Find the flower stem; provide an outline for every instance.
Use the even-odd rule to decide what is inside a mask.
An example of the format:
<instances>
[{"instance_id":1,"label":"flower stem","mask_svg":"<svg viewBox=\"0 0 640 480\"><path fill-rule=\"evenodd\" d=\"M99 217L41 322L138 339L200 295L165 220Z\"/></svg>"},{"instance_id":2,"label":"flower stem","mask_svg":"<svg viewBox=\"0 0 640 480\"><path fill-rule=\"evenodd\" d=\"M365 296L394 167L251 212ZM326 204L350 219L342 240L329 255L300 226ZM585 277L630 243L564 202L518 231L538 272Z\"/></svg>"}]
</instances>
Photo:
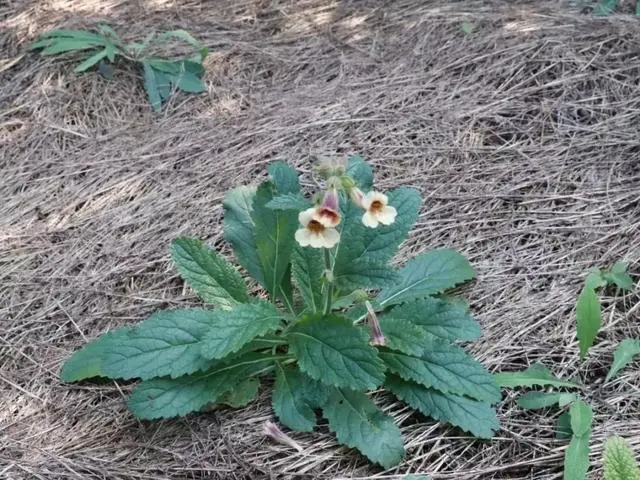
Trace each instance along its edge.
<instances>
[{"instance_id":1,"label":"flower stem","mask_svg":"<svg viewBox=\"0 0 640 480\"><path fill-rule=\"evenodd\" d=\"M325 299L325 303L324 314L327 315L331 313L333 300L333 291L334 287L333 282L333 268L331 256L329 249L324 249L325 266L327 274L326 294Z\"/></svg>"}]
</instances>

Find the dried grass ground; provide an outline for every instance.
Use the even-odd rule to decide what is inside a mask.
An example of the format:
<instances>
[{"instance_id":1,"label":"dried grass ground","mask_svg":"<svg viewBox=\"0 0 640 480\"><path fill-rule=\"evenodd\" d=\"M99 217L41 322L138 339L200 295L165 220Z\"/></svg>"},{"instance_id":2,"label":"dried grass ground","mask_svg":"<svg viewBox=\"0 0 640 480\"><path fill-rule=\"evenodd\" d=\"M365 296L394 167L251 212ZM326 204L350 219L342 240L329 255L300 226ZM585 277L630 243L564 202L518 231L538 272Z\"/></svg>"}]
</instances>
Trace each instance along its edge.
<instances>
[{"instance_id":1,"label":"dried grass ground","mask_svg":"<svg viewBox=\"0 0 640 480\"><path fill-rule=\"evenodd\" d=\"M540 360L562 375L579 375L592 385L583 392L597 408L592 447L596 476L604 438L613 433L627 437L640 453L640 372L633 367L605 386L602 381L615 343L624 336L639 335L639 292L604 300L605 327L587 362L577 361L573 307L583 277L588 268L626 258L637 275L640 258L640 24L629 14L596 20L556 1L504 3L393 1L151 1L11 0L1 5L0 113L0 479L118 479L399 478L404 473L429 473L435 479L551 479L560 477L564 445L553 440L553 413L521 413L508 392L499 408L503 428L493 442L476 441L425 419L381 395L380 402L402 424L407 440L407 457L399 469L383 473L350 451L337 447L325 427L312 435L294 435L306 449L302 455L264 440L259 429L271 415L267 391L249 408L152 423L138 423L126 410L124 399L130 384L63 385L57 376L61 362L82 343L109 328L140 320L156 309L198 303L177 278L168 258L169 241L180 234L196 235L218 245L223 191L240 182L258 182L268 161L283 157L307 172L311 155L364 154L382 171L381 188L410 184L425 196L419 223L403 250L404 255L442 245L462 250L479 270L479 281L467 292L485 335L470 348L493 370L520 368ZM108 84L93 73L76 78L68 61L22 54L26 42L51 26L88 24L107 19L128 38L143 37L155 29L187 28L211 47L207 77L209 94L175 98L159 117L151 112L134 72L125 72ZM472 21L477 28L471 36L461 33L461 20Z\"/></svg>"}]
</instances>

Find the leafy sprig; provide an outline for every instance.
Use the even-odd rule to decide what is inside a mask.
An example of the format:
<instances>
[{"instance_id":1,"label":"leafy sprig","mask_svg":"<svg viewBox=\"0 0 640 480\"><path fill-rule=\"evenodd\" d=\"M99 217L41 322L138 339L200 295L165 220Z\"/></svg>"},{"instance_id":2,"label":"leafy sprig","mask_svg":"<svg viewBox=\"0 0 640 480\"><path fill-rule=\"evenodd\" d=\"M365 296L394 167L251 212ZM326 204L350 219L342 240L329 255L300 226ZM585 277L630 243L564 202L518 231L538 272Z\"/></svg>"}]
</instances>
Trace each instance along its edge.
<instances>
[{"instance_id":1,"label":"leafy sprig","mask_svg":"<svg viewBox=\"0 0 640 480\"><path fill-rule=\"evenodd\" d=\"M258 298L252 297L238 268L198 239L183 237L172 242L171 256L183 278L212 309L189 308L160 311L136 326L127 326L108 332L73 354L62 369L61 380L76 381L96 377L140 380L129 400L129 409L140 419L171 418L219 405L242 406L255 399L262 376L276 376L272 397L272 409L282 424L295 431L307 432L315 429L320 414L341 443L354 448L387 469L399 464L405 451L399 426L375 404L368 391L382 387L426 416L449 423L482 438L489 438L500 428L493 405L500 399L500 390L493 376L454 342L479 338L480 328L464 306L441 295L445 291L476 276L466 258L449 249L438 249L419 255L397 270L388 264L417 219L420 198L417 191L402 187L385 194L372 191L373 171L361 157L352 157L347 164L326 163L317 169L322 187L316 202L304 198L296 171L282 162L269 165L269 179L257 187L235 187L224 197L224 238L232 245L235 259L264 290ZM276 440L298 449L303 448L270 422L264 432Z\"/></svg>"},{"instance_id":2,"label":"leafy sprig","mask_svg":"<svg viewBox=\"0 0 640 480\"><path fill-rule=\"evenodd\" d=\"M106 25L100 25L97 32L69 29L58 29L45 33L29 45L29 50L40 49L43 56L47 56L73 52L82 52L89 55L74 69L75 73L82 73L94 67L108 80L114 75L111 67L119 57L128 62L137 64L141 72L145 89L149 100L154 110L161 111L163 101L168 99L173 91L181 91L189 93L197 93L208 91L202 79L205 71L202 63L209 51L185 30L179 29L149 36L144 41L125 43L113 29ZM165 58L151 54L150 48L171 39L181 40L192 46L197 51L192 55L178 60Z\"/></svg>"}]
</instances>

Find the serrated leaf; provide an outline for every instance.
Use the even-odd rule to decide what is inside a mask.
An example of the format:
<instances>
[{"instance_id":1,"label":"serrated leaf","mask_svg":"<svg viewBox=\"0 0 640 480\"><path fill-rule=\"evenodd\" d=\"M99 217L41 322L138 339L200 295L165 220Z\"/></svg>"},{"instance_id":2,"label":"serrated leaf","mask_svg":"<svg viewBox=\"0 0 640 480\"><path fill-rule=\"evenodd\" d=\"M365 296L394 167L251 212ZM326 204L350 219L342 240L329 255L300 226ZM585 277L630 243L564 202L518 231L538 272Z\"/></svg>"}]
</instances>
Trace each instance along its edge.
<instances>
[{"instance_id":1,"label":"serrated leaf","mask_svg":"<svg viewBox=\"0 0 640 480\"><path fill-rule=\"evenodd\" d=\"M631 291L634 287L634 283L632 279L627 272L628 264L629 263L620 261L613 265L610 270L603 273L603 278L608 282L614 284L621 289Z\"/></svg>"},{"instance_id":2,"label":"serrated leaf","mask_svg":"<svg viewBox=\"0 0 640 480\"><path fill-rule=\"evenodd\" d=\"M272 397L272 406L274 411L280 422L295 431L307 432L312 431L316 424L316 416L311 405L310 406L305 396L305 385L307 377L298 370L294 368L287 368L277 364L276 371L276 379Z\"/></svg>"},{"instance_id":3,"label":"serrated leaf","mask_svg":"<svg viewBox=\"0 0 640 480\"><path fill-rule=\"evenodd\" d=\"M384 385L397 397L426 416L441 421L449 423L471 433L477 437L490 439L499 428L499 424L495 409L485 402L474 400L456 395L448 394L410 382L406 381L395 375L388 375Z\"/></svg>"},{"instance_id":4,"label":"serrated leaf","mask_svg":"<svg viewBox=\"0 0 640 480\"><path fill-rule=\"evenodd\" d=\"M640 339L625 339L619 344L614 353L614 359L607 375L605 381L611 380L616 374L630 363L636 355L640 354Z\"/></svg>"},{"instance_id":5,"label":"serrated leaf","mask_svg":"<svg viewBox=\"0 0 640 480\"><path fill-rule=\"evenodd\" d=\"M640 471L636 460L632 451L625 440L619 437L609 437L606 442L604 452L604 480L640 480Z\"/></svg>"},{"instance_id":6,"label":"serrated leaf","mask_svg":"<svg viewBox=\"0 0 640 480\"><path fill-rule=\"evenodd\" d=\"M501 387L508 388L539 386L567 387L570 388L579 387L579 384L569 381L556 378L543 364L535 363L523 371L509 372L501 372L494 375L498 383Z\"/></svg>"},{"instance_id":7,"label":"serrated leaf","mask_svg":"<svg viewBox=\"0 0 640 480\"><path fill-rule=\"evenodd\" d=\"M267 169L270 176L277 190L278 194L282 195L299 193L300 189L299 179L296 170L285 162L279 161L270 164Z\"/></svg>"},{"instance_id":8,"label":"serrated leaf","mask_svg":"<svg viewBox=\"0 0 640 480\"><path fill-rule=\"evenodd\" d=\"M600 0L600 1L593 11L593 15L601 17L603 16L607 16L614 12L616 8L617 4L617 0Z\"/></svg>"},{"instance_id":9,"label":"serrated leaf","mask_svg":"<svg viewBox=\"0 0 640 480\"><path fill-rule=\"evenodd\" d=\"M269 182L265 182L258 189L252 205L251 218L253 222L255 243L264 275L264 287L274 296L283 296L282 283L289 266L292 252L296 245L294 234L298 226L297 215L295 211L281 211L269 209L265 206L273 197L273 185Z\"/></svg>"},{"instance_id":10,"label":"serrated leaf","mask_svg":"<svg viewBox=\"0 0 640 480\"><path fill-rule=\"evenodd\" d=\"M470 357L459 347L432 340L425 347L422 356L413 356L398 352L384 351L379 353L389 370L403 378L440 391L446 393L462 395L479 400L495 403L501 399L500 391L492 375L478 362Z\"/></svg>"},{"instance_id":11,"label":"serrated leaf","mask_svg":"<svg viewBox=\"0 0 640 480\"><path fill-rule=\"evenodd\" d=\"M358 187L366 191L371 189L373 185L374 179L372 167L370 165L364 158L355 155L348 158L346 172L346 174L353 178L356 182Z\"/></svg>"},{"instance_id":12,"label":"serrated leaf","mask_svg":"<svg viewBox=\"0 0 640 480\"><path fill-rule=\"evenodd\" d=\"M582 400L578 400L572 404L570 411L571 427L573 433L569 446L565 452L564 473L565 480L584 480L589 466L589 443L591 432L591 428L593 413L591 407Z\"/></svg>"},{"instance_id":13,"label":"serrated leaf","mask_svg":"<svg viewBox=\"0 0 640 480\"><path fill-rule=\"evenodd\" d=\"M563 440L570 439L572 435L571 424L570 412L566 412L558 417L556 424L556 433L555 437L559 440Z\"/></svg>"},{"instance_id":14,"label":"serrated leaf","mask_svg":"<svg viewBox=\"0 0 640 480\"><path fill-rule=\"evenodd\" d=\"M104 49L90 56L85 60L78 65L74 70L74 72L79 73L83 72L95 65L107 56L108 50Z\"/></svg>"},{"instance_id":15,"label":"serrated leaf","mask_svg":"<svg viewBox=\"0 0 640 480\"><path fill-rule=\"evenodd\" d=\"M578 298L576 308L577 334L579 345L580 357L583 359L592 345L598 333L601 326L601 314L599 298L593 289L586 287L582 289Z\"/></svg>"},{"instance_id":16,"label":"serrated leaf","mask_svg":"<svg viewBox=\"0 0 640 480\"><path fill-rule=\"evenodd\" d=\"M102 369L102 363L104 359L105 348L113 344L117 344L130 333L131 329L128 327L123 327L112 331L106 332L96 339L88 343L66 360L61 370L60 377L63 382L73 382L95 377L106 376Z\"/></svg>"},{"instance_id":17,"label":"serrated leaf","mask_svg":"<svg viewBox=\"0 0 640 480\"><path fill-rule=\"evenodd\" d=\"M421 199L417 191L407 188L399 188L388 193L389 205L396 207L397 215L395 222L388 226L380 226L374 229L365 226L362 222L362 209L350 201L342 201L341 240L337 248L334 272L335 277L340 275L352 262L364 260L386 263L394 256L399 246L406 238L417 218Z\"/></svg>"},{"instance_id":18,"label":"serrated leaf","mask_svg":"<svg viewBox=\"0 0 640 480\"><path fill-rule=\"evenodd\" d=\"M236 358L230 363L222 362L207 372L183 376L174 379L163 378L145 381L134 388L128 403L129 408L137 418L144 419L171 418L177 416L182 416L197 410L210 403L216 402L220 396L229 391L235 386L249 377L259 373L269 366L274 360L273 356L252 353L240 358Z\"/></svg>"},{"instance_id":19,"label":"serrated leaf","mask_svg":"<svg viewBox=\"0 0 640 480\"><path fill-rule=\"evenodd\" d=\"M473 279L476 275L474 270L466 258L453 250L445 249L437 249L424 254L416 256L405 265L399 272L399 280L394 285L383 289L377 297L378 303L382 306L388 306L426 297L446 290L466 281Z\"/></svg>"},{"instance_id":20,"label":"serrated leaf","mask_svg":"<svg viewBox=\"0 0 640 480\"><path fill-rule=\"evenodd\" d=\"M469 315L465 307L444 300L428 297L412 301L394 307L384 316L395 319L403 319L419 326L431 335L447 340L473 341L480 337L481 331L479 324Z\"/></svg>"},{"instance_id":21,"label":"serrated leaf","mask_svg":"<svg viewBox=\"0 0 640 480\"><path fill-rule=\"evenodd\" d=\"M323 416L328 420L330 430L334 432L339 442L346 445L357 449L373 462L377 463L388 469L398 464L404 455L403 439L400 430L391 417L386 415L376 407L374 403L363 393L345 389L334 391L330 397L328 402L323 408Z\"/></svg>"},{"instance_id":22,"label":"serrated leaf","mask_svg":"<svg viewBox=\"0 0 640 480\"><path fill-rule=\"evenodd\" d=\"M350 291L361 288L379 288L389 284L398 278L397 273L388 264L364 258L360 258L340 267L334 275L335 283L338 288L345 291Z\"/></svg>"},{"instance_id":23,"label":"serrated leaf","mask_svg":"<svg viewBox=\"0 0 640 480\"><path fill-rule=\"evenodd\" d=\"M582 436L590 434L593 416L592 408L585 402L580 399L572 404L570 411L571 425L573 436Z\"/></svg>"},{"instance_id":24,"label":"serrated leaf","mask_svg":"<svg viewBox=\"0 0 640 480\"><path fill-rule=\"evenodd\" d=\"M144 85L149 101L156 112L160 112L162 107L162 100L157 86L157 82L154 70L146 59L143 59L142 61L144 81Z\"/></svg>"},{"instance_id":25,"label":"serrated leaf","mask_svg":"<svg viewBox=\"0 0 640 480\"><path fill-rule=\"evenodd\" d=\"M320 249L296 245L292 257L292 269L293 277L300 293L310 311L314 313L321 311L323 307L322 280L322 276L325 269L323 253Z\"/></svg>"},{"instance_id":26,"label":"serrated leaf","mask_svg":"<svg viewBox=\"0 0 640 480\"><path fill-rule=\"evenodd\" d=\"M386 316L382 316L379 320L380 327L387 341L387 346L391 349L412 355L420 356L424 352L424 347L427 343L427 334L424 329L406 320L399 318L393 318Z\"/></svg>"},{"instance_id":27,"label":"serrated leaf","mask_svg":"<svg viewBox=\"0 0 640 480\"><path fill-rule=\"evenodd\" d=\"M249 297L246 284L239 272L220 254L207 247L197 238L182 237L173 241L171 247L171 256L184 280L198 293L203 300L217 307L229 310L239 303L248 303Z\"/></svg>"},{"instance_id":28,"label":"serrated leaf","mask_svg":"<svg viewBox=\"0 0 640 480\"><path fill-rule=\"evenodd\" d=\"M230 190L225 194L223 202L224 214L224 237L231 245L238 263L244 267L254 279L264 286L265 282L254 236L254 225L251 217L252 207L256 193L256 188L242 186Z\"/></svg>"},{"instance_id":29,"label":"serrated leaf","mask_svg":"<svg viewBox=\"0 0 640 480\"><path fill-rule=\"evenodd\" d=\"M267 208L275 210L290 210L301 211L309 208L312 206L310 202L300 194L296 193L288 193L276 196L266 204Z\"/></svg>"},{"instance_id":30,"label":"serrated leaf","mask_svg":"<svg viewBox=\"0 0 640 480\"><path fill-rule=\"evenodd\" d=\"M312 378L331 386L359 389L372 389L380 385L384 379L384 364L377 355L377 350L368 345L368 336L345 318L337 315L313 315L307 317L295 325L288 333L290 352L298 361L299 368Z\"/></svg>"},{"instance_id":31,"label":"serrated leaf","mask_svg":"<svg viewBox=\"0 0 640 480\"><path fill-rule=\"evenodd\" d=\"M553 392L528 392L518 398L517 403L521 408L531 410L540 409L557 405L561 407L566 406L577 399L576 395L571 393Z\"/></svg>"},{"instance_id":32,"label":"serrated leaf","mask_svg":"<svg viewBox=\"0 0 640 480\"><path fill-rule=\"evenodd\" d=\"M235 352L255 338L276 329L284 318L273 304L265 301L259 301L251 304L241 304L230 310L215 310L210 313L211 317L205 334L202 340L200 354L204 357L210 359L220 359L231 353Z\"/></svg>"},{"instance_id":33,"label":"serrated leaf","mask_svg":"<svg viewBox=\"0 0 640 480\"><path fill-rule=\"evenodd\" d=\"M140 378L144 380L164 376L176 377L195 372L208 367L211 362L199 355L203 338L213 322L214 312L200 309L179 309L158 311L129 331L128 335L121 337L103 346L103 358L101 367L103 374L111 378L129 379Z\"/></svg>"},{"instance_id":34,"label":"serrated leaf","mask_svg":"<svg viewBox=\"0 0 640 480\"><path fill-rule=\"evenodd\" d=\"M226 393L218 400L218 403L227 405L233 408L238 408L246 406L256 398L258 393L260 382L255 376L241 382Z\"/></svg>"}]
</instances>

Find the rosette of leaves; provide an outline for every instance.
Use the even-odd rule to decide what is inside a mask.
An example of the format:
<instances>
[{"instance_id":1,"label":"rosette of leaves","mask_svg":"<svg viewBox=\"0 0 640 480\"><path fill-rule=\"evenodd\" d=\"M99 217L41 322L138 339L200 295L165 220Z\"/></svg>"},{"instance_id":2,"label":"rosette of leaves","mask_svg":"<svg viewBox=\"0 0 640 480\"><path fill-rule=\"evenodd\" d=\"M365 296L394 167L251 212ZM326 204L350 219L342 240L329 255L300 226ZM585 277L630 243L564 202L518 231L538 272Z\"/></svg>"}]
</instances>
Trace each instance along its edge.
<instances>
[{"instance_id":1,"label":"rosette of leaves","mask_svg":"<svg viewBox=\"0 0 640 480\"><path fill-rule=\"evenodd\" d=\"M163 103L175 91L182 91L188 93L198 93L208 91L202 80L205 71L201 63L208 54L208 50L185 30L174 30L160 34L153 34L141 42L125 43L113 29L105 25L101 25L97 32L69 29L58 29L45 33L36 41L29 45L29 50L40 49L43 56L48 56L72 52L81 52L87 56L75 69L75 73L81 73L95 67L106 79L111 79L113 75L111 67L119 58L137 65L141 72L146 93L154 110L160 111ZM155 55L150 51L153 47L171 39L176 39L189 43L196 51L193 55L179 59L170 59Z\"/></svg>"},{"instance_id":2,"label":"rosette of leaves","mask_svg":"<svg viewBox=\"0 0 640 480\"><path fill-rule=\"evenodd\" d=\"M325 418L340 443L357 449L373 461L388 469L399 463L405 453L400 428L376 404L367 392L382 387L427 417L449 423L480 438L490 438L499 427L493 404L500 399L499 387L491 374L455 342L475 340L481 330L464 306L441 293L476 276L465 257L449 249L435 249L417 256L396 270L389 263L417 219L420 202L418 191L402 187L388 193L389 201L398 211L393 224L373 229L362 225L362 211L341 194L340 242L331 249L301 247L294 239L299 212L312 204L301 193L297 172L282 162L268 167L269 179L256 188L243 186L229 191L224 198L224 237L232 246L236 262L257 281L265 294L253 298L241 273L232 263L197 239L181 237L173 242L170 252L180 274L211 308L161 310L136 326L126 326L107 333L83 347L65 363L60 377L69 382L95 377L142 381L132 391L128 406L139 419L170 418L204 410L212 404L243 405L254 399L265 376L275 377L272 399L273 411L281 423L295 431L308 432L317 427L318 414ZM371 189L373 178L371 167L359 157L352 157L344 176L363 190ZM386 346L372 346L366 319L367 310L358 302L365 288L386 339Z\"/></svg>"}]
</instances>

